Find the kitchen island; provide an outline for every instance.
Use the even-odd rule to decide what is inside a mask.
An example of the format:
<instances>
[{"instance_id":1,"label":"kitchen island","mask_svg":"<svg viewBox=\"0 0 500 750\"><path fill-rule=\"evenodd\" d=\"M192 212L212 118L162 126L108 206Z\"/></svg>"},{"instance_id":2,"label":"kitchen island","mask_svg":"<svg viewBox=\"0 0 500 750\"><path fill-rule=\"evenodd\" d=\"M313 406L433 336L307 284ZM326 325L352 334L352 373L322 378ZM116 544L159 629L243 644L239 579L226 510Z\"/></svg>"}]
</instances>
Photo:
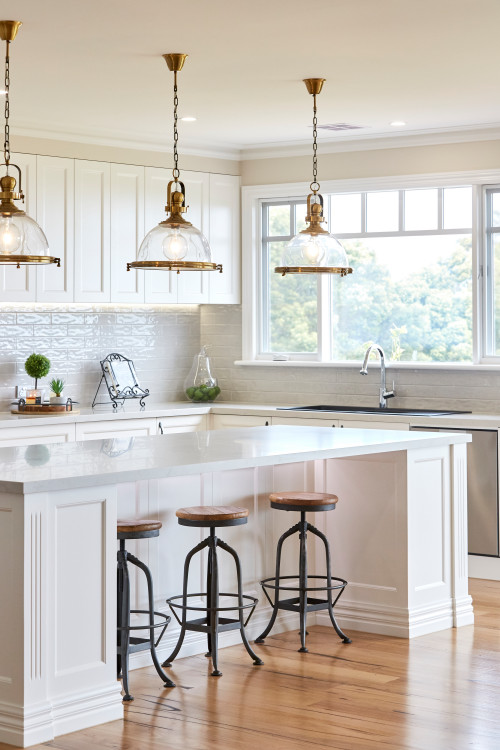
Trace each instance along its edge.
<instances>
[{"instance_id":1,"label":"kitchen island","mask_svg":"<svg viewBox=\"0 0 500 750\"><path fill-rule=\"evenodd\" d=\"M54 736L122 717L120 685L116 680L116 516L159 517L164 525L159 539L139 541L132 550L150 566L155 580L156 609L165 611L165 598L180 592L185 552L201 539L205 530L177 527L175 509L187 505L233 504L249 507L249 525L225 529L225 538L241 555L245 592L260 596L259 580L272 574L277 537L293 523L294 515L270 510L267 496L273 490L330 491L340 496L336 512L317 513L313 522L326 533L332 545L333 573L351 582L336 610L344 630L363 630L408 638L474 622L467 578L466 445L471 437L460 433L417 433L374 430L329 430L313 427L277 426L144 437L0 449L0 556L1 560L0 741L25 746L49 740ZM249 625L249 635L254 637L268 620L270 610L262 603ZM181 655L204 652L207 646L200 634L192 633ZM283 573L293 573L298 552L292 545L285 553ZM203 563L196 568L191 583L192 590L202 590L206 572ZM171 624L162 642L160 653L169 651L178 634ZM232 590L231 566L221 565L221 588ZM281 629L296 627L296 616L289 612L278 621ZM144 605L144 592L140 586L133 590L132 604L135 609ZM135 667L147 663L146 655L136 654ZM312 572L322 572L320 555L313 566ZM229 633L220 645L228 645L236 635ZM324 616L319 612L315 621L321 625Z\"/></svg>"}]
</instances>

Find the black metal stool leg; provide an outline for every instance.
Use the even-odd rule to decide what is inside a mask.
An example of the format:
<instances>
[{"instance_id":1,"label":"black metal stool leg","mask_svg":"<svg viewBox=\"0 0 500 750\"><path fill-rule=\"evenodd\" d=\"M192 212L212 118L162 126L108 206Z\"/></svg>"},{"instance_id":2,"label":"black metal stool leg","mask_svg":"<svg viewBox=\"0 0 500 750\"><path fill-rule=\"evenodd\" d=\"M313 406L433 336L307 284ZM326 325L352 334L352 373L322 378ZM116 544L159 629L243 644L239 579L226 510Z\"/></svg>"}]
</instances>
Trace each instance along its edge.
<instances>
[{"instance_id":1,"label":"black metal stool leg","mask_svg":"<svg viewBox=\"0 0 500 750\"><path fill-rule=\"evenodd\" d=\"M219 577L217 553L217 548L218 540L215 534L215 529L211 526L209 541L209 559L211 558L210 604L210 612L207 611L207 616L210 616L210 628L211 656L213 668L212 676L218 677L223 675L218 668L218 637L219 615L217 610L219 606Z\"/></svg>"},{"instance_id":2,"label":"black metal stool leg","mask_svg":"<svg viewBox=\"0 0 500 750\"><path fill-rule=\"evenodd\" d=\"M327 579L327 585L329 588L332 584L331 571L331 565L330 546L328 540L324 534L309 523L307 525L308 530L322 540L325 546ZM328 602L328 610L331 622L338 636L342 639L344 643L352 643L351 639L342 631L337 622L333 610L333 606L338 600L344 589L341 589L333 604L332 601L331 590L327 590Z\"/></svg>"},{"instance_id":3,"label":"black metal stool leg","mask_svg":"<svg viewBox=\"0 0 500 750\"><path fill-rule=\"evenodd\" d=\"M279 583L281 561L281 554L284 541L295 533L300 530L300 524L296 524L285 532L278 541L276 559L275 578L276 587ZM255 643L259 644L264 642L265 639L272 629L276 620L279 609L279 590L276 588L272 615L268 624L264 631L255 639Z\"/></svg>"},{"instance_id":4,"label":"black metal stool leg","mask_svg":"<svg viewBox=\"0 0 500 750\"><path fill-rule=\"evenodd\" d=\"M146 577L148 592L148 596L150 635L150 651L153 663L160 678L164 681L165 687L175 687L175 683L164 673L160 665L156 652L154 633L153 624L154 626L154 604L153 585L151 573L148 567L140 560L131 554L129 552L128 556L128 560L142 570Z\"/></svg>"},{"instance_id":5,"label":"black metal stool leg","mask_svg":"<svg viewBox=\"0 0 500 750\"><path fill-rule=\"evenodd\" d=\"M255 653L250 646L245 629L243 613L243 592L241 570L241 564L238 556L235 550L226 543L221 540L218 540L218 545L232 556L235 562L237 575L238 598L240 627L241 637L248 654L253 660L255 665L262 665L264 662Z\"/></svg>"},{"instance_id":6,"label":"black metal stool leg","mask_svg":"<svg viewBox=\"0 0 500 750\"><path fill-rule=\"evenodd\" d=\"M212 554L210 546L209 549L208 554L206 588L207 604L207 626L211 628L212 616L211 608L212 606ZM207 633L207 645L208 649L205 656L210 659L212 652L212 638L210 629Z\"/></svg>"},{"instance_id":7,"label":"black metal stool leg","mask_svg":"<svg viewBox=\"0 0 500 750\"><path fill-rule=\"evenodd\" d=\"M163 667L171 667L173 659L175 659L179 652L185 637L186 630L187 610L187 596L189 569L191 560L196 553L208 546L209 540L205 539L190 551L186 557L184 568L183 591L183 597L182 616L181 629L178 641L173 651L167 659L162 664Z\"/></svg>"},{"instance_id":8,"label":"black metal stool leg","mask_svg":"<svg viewBox=\"0 0 500 750\"><path fill-rule=\"evenodd\" d=\"M123 701L132 701L133 699L129 692L129 684L128 675L129 667L128 663L130 631L129 632L130 620L130 585L127 562L127 553L124 540L120 540L120 549L118 553L118 565L121 571L121 611L120 620L122 629L119 632L120 644L119 651L124 693Z\"/></svg>"},{"instance_id":9,"label":"black metal stool leg","mask_svg":"<svg viewBox=\"0 0 500 750\"><path fill-rule=\"evenodd\" d=\"M116 608L117 616L117 679L121 679L122 675L121 654L120 650L121 646L121 629L122 621L121 623L122 611L121 612L122 605L123 575L122 566L120 560L120 551L117 554L117 610Z\"/></svg>"},{"instance_id":10,"label":"black metal stool leg","mask_svg":"<svg viewBox=\"0 0 500 750\"><path fill-rule=\"evenodd\" d=\"M298 652L308 652L306 645L306 630L307 608L307 598L308 594L307 590L308 578L307 555L307 522L305 516L305 512L301 511L300 532L299 579L299 604L300 610L299 614L300 620L300 631L301 647Z\"/></svg>"}]
</instances>

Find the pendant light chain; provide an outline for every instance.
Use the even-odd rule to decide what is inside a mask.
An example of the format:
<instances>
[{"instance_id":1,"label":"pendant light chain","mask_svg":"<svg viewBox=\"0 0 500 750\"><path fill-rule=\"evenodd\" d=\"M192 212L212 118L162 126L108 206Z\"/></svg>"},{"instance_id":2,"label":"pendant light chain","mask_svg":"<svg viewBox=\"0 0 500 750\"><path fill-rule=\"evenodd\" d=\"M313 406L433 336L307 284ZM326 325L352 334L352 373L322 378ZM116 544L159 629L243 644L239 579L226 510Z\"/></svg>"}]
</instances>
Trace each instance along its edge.
<instances>
[{"instance_id":1,"label":"pendant light chain","mask_svg":"<svg viewBox=\"0 0 500 750\"><path fill-rule=\"evenodd\" d=\"M4 112L5 116L4 139L4 159L8 169L10 159L10 129L9 125L10 107L9 97L10 79L10 67L9 48L10 42L6 41L5 75L5 108Z\"/></svg>"},{"instance_id":2,"label":"pendant light chain","mask_svg":"<svg viewBox=\"0 0 500 750\"><path fill-rule=\"evenodd\" d=\"M178 181L180 174L178 167L178 151L177 147L178 141L178 128L177 130L178 112L177 79L177 73L178 72L174 71L174 150L174 167L172 172L174 180Z\"/></svg>"},{"instance_id":3,"label":"pendant light chain","mask_svg":"<svg viewBox=\"0 0 500 750\"><path fill-rule=\"evenodd\" d=\"M317 180L318 167L317 158L317 113L316 94L313 94L313 100L314 104L313 105L313 180L310 185L310 188L315 195L320 189L320 186Z\"/></svg>"}]
</instances>

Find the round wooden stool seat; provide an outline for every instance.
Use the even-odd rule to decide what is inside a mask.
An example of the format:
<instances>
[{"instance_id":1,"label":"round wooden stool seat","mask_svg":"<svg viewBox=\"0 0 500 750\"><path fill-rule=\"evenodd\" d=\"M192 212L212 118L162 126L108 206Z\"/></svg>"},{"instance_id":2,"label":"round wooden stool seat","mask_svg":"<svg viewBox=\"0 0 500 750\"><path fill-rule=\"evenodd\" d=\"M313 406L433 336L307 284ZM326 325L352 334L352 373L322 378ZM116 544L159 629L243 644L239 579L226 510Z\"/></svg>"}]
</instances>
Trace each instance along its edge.
<instances>
[{"instance_id":1,"label":"round wooden stool seat","mask_svg":"<svg viewBox=\"0 0 500 750\"><path fill-rule=\"evenodd\" d=\"M238 525L246 523L249 514L248 509L240 507L228 506L196 506L192 507L182 508L175 511L180 525L205 527L226 526Z\"/></svg>"},{"instance_id":2,"label":"round wooden stool seat","mask_svg":"<svg viewBox=\"0 0 500 750\"><path fill-rule=\"evenodd\" d=\"M279 492L270 494L269 498L272 507L276 509L306 511L325 511L334 509L339 498L334 494L326 493L298 492Z\"/></svg>"},{"instance_id":3,"label":"round wooden stool seat","mask_svg":"<svg viewBox=\"0 0 500 750\"><path fill-rule=\"evenodd\" d=\"M135 539L159 536L159 531L163 525L160 521L151 519L119 519L117 522L117 539Z\"/></svg>"}]
</instances>

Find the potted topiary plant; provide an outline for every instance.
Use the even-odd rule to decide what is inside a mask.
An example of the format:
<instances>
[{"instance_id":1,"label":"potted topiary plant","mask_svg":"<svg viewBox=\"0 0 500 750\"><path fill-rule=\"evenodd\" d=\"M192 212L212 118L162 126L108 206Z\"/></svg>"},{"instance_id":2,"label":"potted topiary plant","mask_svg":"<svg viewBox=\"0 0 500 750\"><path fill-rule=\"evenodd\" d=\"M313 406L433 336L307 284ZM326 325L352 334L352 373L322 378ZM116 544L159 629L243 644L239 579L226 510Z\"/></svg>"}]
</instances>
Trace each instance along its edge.
<instances>
[{"instance_id":1,"label":"potted topiary plant","mask_svg":"<svg viewBox=\"0 0 500 750\"><path fill-rule=\"evenodd\" d=\"M50 404L62 404L65 400L62 394L64 387L64 381L59 378L55 378L51 380L50 385L51 390L55 395L50 397Z\"/></svg>"},{"instance_id":2,"label":"potted topiary plant","mask_svg":"<svg viewBox=\"0 0 500 750\"><path fill-rule=\"evenodd\" d=\"M35 388L27 391L26 403L30 404L41 404L41 392L37 387L38 379L45 377L50 372L50 360L43 355L34 353L28 357L25 363L25 370L29 376L35 379Z\"/></svg>"}]
</instances>

